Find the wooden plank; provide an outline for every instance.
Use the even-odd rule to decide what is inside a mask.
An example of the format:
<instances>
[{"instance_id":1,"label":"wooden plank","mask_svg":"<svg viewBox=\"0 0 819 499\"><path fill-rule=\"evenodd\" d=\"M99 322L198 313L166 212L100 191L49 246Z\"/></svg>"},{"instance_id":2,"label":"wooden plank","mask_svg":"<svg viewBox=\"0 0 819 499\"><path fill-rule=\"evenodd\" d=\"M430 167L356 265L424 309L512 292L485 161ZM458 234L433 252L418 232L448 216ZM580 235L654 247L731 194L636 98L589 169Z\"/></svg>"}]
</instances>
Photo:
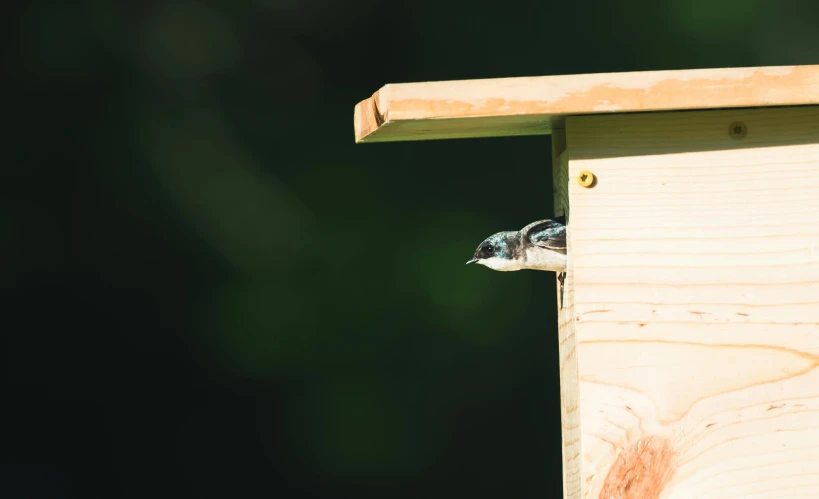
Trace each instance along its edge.
<instances>
[{"instance_id":1,"label":"wooden plank","mask_svg":"<svg viewBox=\"0 0 819 499\"><path fill-rule=\"evenodd\" d=\"M788 106L819 104L819 65L712 69L570 75L393 84L387 85L355 107L354 120L356 142L379 142L501 136L548 134L554 129L563 128L566 116L573 115L721 108Z\"/></svg>"},{"instance_id":2,"label":"wooden plank","mask_svg":"<svg viewBox=\"0 0 819 499\"><path fill-rule=\"evenodd\" d=\"M556 279L558 305L558 328L561 406L562 451L563 463L563 499L581 499L581 451L580 428L578 405L578 376L574 326L573 285L574 278L571 260L572 250L570 225L567 229L567 252L569 260L562 290L560 282ZM565 130L557 129L552 135L552 161L555 216L564 215L568 220L570 216L568 199L568 156L566 150Z\"/></svg>"},{"instance_id":3,"label":"wooden plank","mask_svg":"<svg viewBox=\"0 0 819 499\"><path fill-rule=\"evenodd\" d=\"M582 444L581 486L583 498L659 498L816 497L819 489L819 179L819 106L790 108L572 117L567 120L575 333L579 384L579 421ZM573 180L582 169L594 173L597 183L586 189ZM732 138L728 128L741 121L746 132L742 138Z\"/></svg>"}]
</instances>

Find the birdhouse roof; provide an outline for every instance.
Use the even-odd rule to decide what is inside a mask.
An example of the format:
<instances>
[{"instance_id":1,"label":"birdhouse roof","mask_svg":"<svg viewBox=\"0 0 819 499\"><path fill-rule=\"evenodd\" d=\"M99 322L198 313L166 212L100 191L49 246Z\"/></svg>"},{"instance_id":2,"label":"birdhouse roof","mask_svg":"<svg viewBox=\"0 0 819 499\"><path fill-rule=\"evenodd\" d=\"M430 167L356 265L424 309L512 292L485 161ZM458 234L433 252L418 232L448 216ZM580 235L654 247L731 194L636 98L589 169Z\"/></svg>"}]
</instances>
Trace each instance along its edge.
<instances>
[{"instance_id":1,"label":"birdhouse roof","mask_svg":"<svg viewBox=\"0 0 819 499\"><path fill-rule=\"evenodd\" d=\"M388 84L354 107L355 142L378 142L550 134L553 129L564 128L566 116L600 114L732 108L819 105L819 65L610 73Z\"/></svg>"}]
</instances>

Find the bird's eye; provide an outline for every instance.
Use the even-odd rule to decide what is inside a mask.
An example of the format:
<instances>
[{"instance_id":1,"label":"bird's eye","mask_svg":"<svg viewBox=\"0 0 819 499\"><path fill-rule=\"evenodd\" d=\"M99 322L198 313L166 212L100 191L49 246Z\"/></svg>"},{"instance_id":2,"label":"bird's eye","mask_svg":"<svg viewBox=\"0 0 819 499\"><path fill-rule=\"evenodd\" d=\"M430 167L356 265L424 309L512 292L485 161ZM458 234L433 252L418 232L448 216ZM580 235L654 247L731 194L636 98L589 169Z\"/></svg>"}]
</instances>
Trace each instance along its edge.
<instances>
[{"instance_id":1,"label":"bird's eye","mask_svg":"<svg viewBox=\"0 0 819 499\"><path fill-rule=\"evenodd\" d=\"M494 252L494 247L491 245L489 245L485 247L486 252L489 254L493 254Z\"/></svg>"}]
</instances>

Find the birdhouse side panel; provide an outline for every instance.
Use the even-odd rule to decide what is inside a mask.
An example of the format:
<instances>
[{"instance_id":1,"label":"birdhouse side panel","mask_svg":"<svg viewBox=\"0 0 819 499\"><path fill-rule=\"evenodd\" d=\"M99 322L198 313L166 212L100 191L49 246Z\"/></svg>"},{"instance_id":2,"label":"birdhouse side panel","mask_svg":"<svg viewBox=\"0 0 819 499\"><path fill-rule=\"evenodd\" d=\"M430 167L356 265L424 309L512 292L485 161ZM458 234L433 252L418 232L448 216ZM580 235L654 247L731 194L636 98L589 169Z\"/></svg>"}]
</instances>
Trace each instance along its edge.
<instances>
[{"instance_id":1,"label":"birdhouse side panel","mask_svg":"<svg viewBox=\"0 0 819 499\"><path fill-rule=\"evenodd\" d=\"M572 117L566 121L574 333L577 372L582 498L691 498L782 497L815 497L819 486L819 238L819 107L805 107Z\"/></svg>"}]
</instances>

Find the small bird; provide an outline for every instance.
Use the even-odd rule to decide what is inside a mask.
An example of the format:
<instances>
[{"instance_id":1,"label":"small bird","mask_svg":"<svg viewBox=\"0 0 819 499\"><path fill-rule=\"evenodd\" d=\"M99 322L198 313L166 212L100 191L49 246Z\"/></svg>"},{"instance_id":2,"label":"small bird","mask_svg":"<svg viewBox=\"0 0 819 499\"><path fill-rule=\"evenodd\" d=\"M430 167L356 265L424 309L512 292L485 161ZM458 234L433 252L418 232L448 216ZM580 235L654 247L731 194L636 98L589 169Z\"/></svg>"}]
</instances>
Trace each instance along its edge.
<instances>
[{"instance_id":1,"label":"small bird","mask_svg":"<svg viewBox=\"0 0 819 499\"><path fill-rule=\"evenodd\" d=\"M565 215L556 218L537 221L526 226L519 231L509 231L499 232L491 236L482 242L476 250L473 258L465 263L476 263L498 271L514 271L525 269L543 270L558 272L562 283L567 262L566 228Z\"/></svg>"}]
</instances>

